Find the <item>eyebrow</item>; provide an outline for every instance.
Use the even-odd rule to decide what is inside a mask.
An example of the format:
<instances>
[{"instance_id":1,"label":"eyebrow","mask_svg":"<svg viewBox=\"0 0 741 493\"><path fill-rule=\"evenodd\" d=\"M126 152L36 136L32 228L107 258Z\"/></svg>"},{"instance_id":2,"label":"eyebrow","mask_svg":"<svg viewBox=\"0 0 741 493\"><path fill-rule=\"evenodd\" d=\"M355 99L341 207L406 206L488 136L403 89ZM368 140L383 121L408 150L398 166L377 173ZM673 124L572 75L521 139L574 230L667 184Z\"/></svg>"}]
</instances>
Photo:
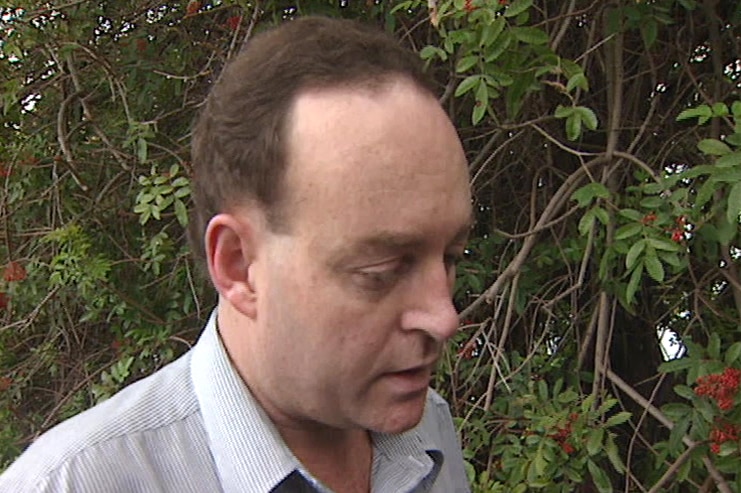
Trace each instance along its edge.
<instances>
[{"instance_id":1,"label":"eyebrow","mask_svg":"<svg viewBox=\"0 0 741 493\"><path fill-rule=\"evenodd\" d=\"M341 264L351 258L356 257L390 254L400 251L411 250L422 245L424 241L423 235L412 233L403 233L385 231L363 238L353 244L340 249L332 256L335 260L335 263ZM449 244L454 245L466 242L473 223L469 219L456 233Z\"/></svg>"}]
</instances>

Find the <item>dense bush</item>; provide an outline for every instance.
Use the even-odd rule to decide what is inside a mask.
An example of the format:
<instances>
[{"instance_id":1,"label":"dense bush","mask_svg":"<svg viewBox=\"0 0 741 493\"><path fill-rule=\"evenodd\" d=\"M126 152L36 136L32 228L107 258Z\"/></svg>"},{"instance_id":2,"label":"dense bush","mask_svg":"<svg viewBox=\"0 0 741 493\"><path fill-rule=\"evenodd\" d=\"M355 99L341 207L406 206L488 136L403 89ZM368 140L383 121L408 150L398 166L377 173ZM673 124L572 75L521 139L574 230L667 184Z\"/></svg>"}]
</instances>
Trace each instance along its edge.
<instances>
[{"instance_id":1,"label":"dense bush","mask_svg":"<svg viewBox=\"0 0 741 493\"><path fill-rule=\"evenodd\" d=\"M316 14L360 18L396 33L401 42L418 51L439 83L442 103L458 126L469 158L478 219L466 258L460 263L455 295L461 314L461 330L446 352L435 384L449 398L458 421L475 491L685 491L691 489L741 491L741 458L739 394L741 295L738 236L741 201L740 1L622 0L603 2L538 0L280 1L167 2L148 0L45 2L19 0L0 9L0 143L0 213L2 220L0 306L0 463L8 463L38 434L172 360L190 347L216 299L189 256L184 236L189 196L189 131L194 113L224 64L256 32L299 15ZM657 338L672 338L679 358L667 363Z\"/></svg>"}]
</instances>

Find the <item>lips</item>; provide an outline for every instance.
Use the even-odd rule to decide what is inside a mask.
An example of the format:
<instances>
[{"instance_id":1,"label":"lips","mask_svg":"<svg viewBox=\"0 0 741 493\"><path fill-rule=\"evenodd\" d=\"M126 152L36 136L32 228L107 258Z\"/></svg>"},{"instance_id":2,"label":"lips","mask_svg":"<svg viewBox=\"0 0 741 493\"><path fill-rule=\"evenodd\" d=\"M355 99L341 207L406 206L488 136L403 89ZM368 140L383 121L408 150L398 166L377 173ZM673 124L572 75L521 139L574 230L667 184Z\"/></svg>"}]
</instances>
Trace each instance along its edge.
<instances>
[{"instance_id":1,"label":"lips","mask_svg":"<svg viewBox=\"0 0 741 493\"><path fill-rule=\"evenodd\" d=\"M428 389L432 371L432 365L423 365L401 371L391 372L385 375L386 378L394 389L402 393L416 393Z\"/></svg>"}]
</instances>

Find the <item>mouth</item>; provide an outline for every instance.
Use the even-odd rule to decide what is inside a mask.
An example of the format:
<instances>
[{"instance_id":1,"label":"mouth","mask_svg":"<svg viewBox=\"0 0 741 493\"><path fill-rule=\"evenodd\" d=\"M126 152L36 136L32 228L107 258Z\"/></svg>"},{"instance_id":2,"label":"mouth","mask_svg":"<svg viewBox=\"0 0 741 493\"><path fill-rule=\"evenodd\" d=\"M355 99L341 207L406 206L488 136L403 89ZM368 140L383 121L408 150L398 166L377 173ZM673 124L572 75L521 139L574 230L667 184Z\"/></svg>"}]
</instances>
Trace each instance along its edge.
<instances>
[{"instance_id":1,"label":"mouth","mask_svg":"<svg viewBox=\"0 0 741 493\"><path fill-rule=\"evenodd\" d=\"M400 371L390 372L385 375L386 379L389 381L393 388L401 393L407 394L418 393L422 391L426 391L429 386L432 372L432 365L423 365Z\"/></svg>"}]
</instances>

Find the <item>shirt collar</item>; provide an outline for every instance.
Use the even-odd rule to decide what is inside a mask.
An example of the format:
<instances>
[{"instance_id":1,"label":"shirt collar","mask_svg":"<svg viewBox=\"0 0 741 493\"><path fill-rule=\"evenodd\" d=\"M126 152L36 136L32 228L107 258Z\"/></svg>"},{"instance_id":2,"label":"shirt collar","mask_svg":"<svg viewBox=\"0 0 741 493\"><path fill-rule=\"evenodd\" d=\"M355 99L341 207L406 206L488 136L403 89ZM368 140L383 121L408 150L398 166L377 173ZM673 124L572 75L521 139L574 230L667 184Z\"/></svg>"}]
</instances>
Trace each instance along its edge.
<instances>
[{"instance_id":1,"label":"shirt collar","mask_svg":"<svg viewBox=\"0 0 741 493\"><path fill-rule=\"evenodd\" d=\"M220 339L216 324L216 310L214 310L199 340L193 349L191 368L191 376L209 439L210 447L224 491L271 491L294 471L300 471L302 475L310 477L283 441L272 422L257 402L234 368ZM412 463L412 469L422 478L438 472L442 464L442 452L425 430L430 410L427 405L423 419L417 427L400 434L373 434L374 455L381 454L393 464Z\"/></svg>"},{"instance_id":2,"label":"shirt collar","mask_svg":"<svg viewBox=\"0 0 741 493\"><path fill-rule=\"evenodd\" d=\"M276 428L256 401L233 367L223 346L216 328L216 310L211 316L202 335L193 350L191 370L191 376L209 438L211 450L224 491L270 491L300 465L283 442Z\"/></svg>"}]
</instances>

